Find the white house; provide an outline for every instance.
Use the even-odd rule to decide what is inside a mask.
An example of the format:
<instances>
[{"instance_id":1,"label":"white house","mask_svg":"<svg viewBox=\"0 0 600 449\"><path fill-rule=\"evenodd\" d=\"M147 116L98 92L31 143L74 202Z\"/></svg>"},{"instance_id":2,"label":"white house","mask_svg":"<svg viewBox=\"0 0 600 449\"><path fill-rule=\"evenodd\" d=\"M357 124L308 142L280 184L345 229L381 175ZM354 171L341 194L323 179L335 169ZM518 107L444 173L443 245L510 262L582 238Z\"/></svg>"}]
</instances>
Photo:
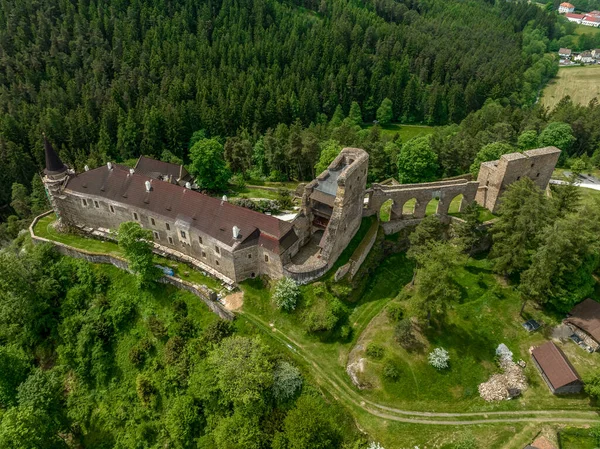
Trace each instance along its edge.
<instances>
[{"instance_id":1,"label":"white house","mask_svg":"<svg viewBox=\"0 0 600 449\"><path fill-rule=\"evenodd\" d=\"M569 59L571 58L572 51L570 49L564 48L560 48L558 52L558 54L560 58Z\"/></svg>"},{"instance_id":2,"label":"white house","mask_svg":"<svg viewBox=\"0 0 600 449\"><path fill-rule=\"evenodd\" d=\"M591 26L596 27L600 26L600 17L596 16L593 16L588 14L582 19L581 24L587 26Z\"/></svg>"},{"instance_id":3,"label":"white house","mask_svg":"<svg viewBox=\"0 0 600 449\"><path fill-rule=\"evenodd\" d=\"M573 13L575 9L574 5L571 5L573 4L566 2L562 2L564 3L561 3L558 9L558 12L562 14L571 13Z\"/></svg>"},{"instance_id":4,"label":"white house","mask_svg":"<svg viewBox=\"0 0 600 449\"><path fill-rule=\"evenodd\" d=\"M594 58L595 59L600 59L600 49L595 49L591 51L592 55Z\"/></svg>"},{"instance_id":5,"label":"white house","mask_svg":"<svg viewBox=\"0 0 600 449\"><path fill-rule=\"evenodd\" d=\"M584 63L593 63L594 59L591 52L589 51L584 51L575 57L575 60Z\"/></svg>"}]
</instances>

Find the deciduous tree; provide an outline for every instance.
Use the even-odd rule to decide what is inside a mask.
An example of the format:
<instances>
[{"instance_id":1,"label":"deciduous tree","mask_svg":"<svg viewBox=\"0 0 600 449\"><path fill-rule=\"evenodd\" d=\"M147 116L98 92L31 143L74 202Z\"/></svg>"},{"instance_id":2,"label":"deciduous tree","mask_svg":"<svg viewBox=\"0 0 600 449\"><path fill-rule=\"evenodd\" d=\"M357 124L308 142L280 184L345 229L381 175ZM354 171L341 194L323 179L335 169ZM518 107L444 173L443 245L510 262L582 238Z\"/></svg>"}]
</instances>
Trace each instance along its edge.
<instances>
[{"instance_id":1,"label":"deciduous tree","mask_svg":"<svg viewBox=\"0 0 600 449\"><path fill-rule=\"evenodd\" d=\"M133 222L123 222L119 227L117 235L119 246L123 251L128 261L130 270L135 273L141 285L146 285L157 279L159 275L158 269L154 266L153 255L152 234L150 230L142 228L139 223Z\"/></svg>"},{"instance_id":2,"label":"deciduous tree","mask_svg":"<svg viewBox=\"0 0 600 449\"><path fill-rule=\"evenodd\" d=\"M190 171L195 178L197 184L202 188L214 192L222 192L226 187L231 174L224 159L223 147L216 139L199 139L193 146L190 151L191 162Z\"/></svg>"}]
</instances>

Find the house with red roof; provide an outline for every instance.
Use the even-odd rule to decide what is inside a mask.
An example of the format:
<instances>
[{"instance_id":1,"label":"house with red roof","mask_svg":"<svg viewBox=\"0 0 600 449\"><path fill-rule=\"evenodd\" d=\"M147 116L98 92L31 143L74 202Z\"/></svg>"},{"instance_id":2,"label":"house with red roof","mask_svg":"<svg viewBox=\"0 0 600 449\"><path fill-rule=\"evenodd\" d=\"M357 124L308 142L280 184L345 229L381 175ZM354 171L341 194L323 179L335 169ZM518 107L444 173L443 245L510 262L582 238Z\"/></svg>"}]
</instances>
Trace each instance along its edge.
<instances>
[{"instance_id":1,"label":"house with red roof","mask_svg":"<svg viewBox=\"0 0 600 449\"><path fill-rule=\"evenodd\" d=\"M566 2L564 2L559 5L558 12L562 14L569 13L573 13L575 9L574 5L571 5L573 4Z\"/></svg>"}]
</instances>

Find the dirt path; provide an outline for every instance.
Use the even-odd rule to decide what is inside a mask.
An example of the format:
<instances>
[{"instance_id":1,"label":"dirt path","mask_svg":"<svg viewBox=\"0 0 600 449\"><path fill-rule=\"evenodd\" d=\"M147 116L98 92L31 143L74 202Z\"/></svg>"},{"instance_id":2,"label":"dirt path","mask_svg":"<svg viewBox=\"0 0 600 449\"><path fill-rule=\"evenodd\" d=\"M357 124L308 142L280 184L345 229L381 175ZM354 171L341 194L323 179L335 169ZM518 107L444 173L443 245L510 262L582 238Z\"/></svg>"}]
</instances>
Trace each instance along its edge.
<instances>
[{"instance_id":1,"label":"dirt path","mask_svg":"<svg viewBox=\"0 0 600 449\"><path fill-rule=\"evenodd\" d=\"M222 301L225 308L231 311L236 311L242 308L243 304L243 298L244 294L240 290L240 292L233 293L224 297Z\"/></svg>"},{"instance_id":2,"label":"dirt path","mask_svg":"<svg viewBox=\"0 0 600 449\"><path fill-rule=\"evenodd\" d=\"M550 422L569 423L599 423L599 412L591 411L565 410L536 410L450 413L406 410L391 407L368 400L355 390L343 379L336 373L325 373L310 353L304 350L302 346L279 330L274 331L260 318L247 312L240 312L240 316L246 318L260 329L267 335L285 346L302 359L311 367L315 378L318 382L326 385L338 400L352 407L357 407L372 415L392 421L432 425L470 425L492 423L528 422L545 423Z\"/></svg>"}]
</instances>

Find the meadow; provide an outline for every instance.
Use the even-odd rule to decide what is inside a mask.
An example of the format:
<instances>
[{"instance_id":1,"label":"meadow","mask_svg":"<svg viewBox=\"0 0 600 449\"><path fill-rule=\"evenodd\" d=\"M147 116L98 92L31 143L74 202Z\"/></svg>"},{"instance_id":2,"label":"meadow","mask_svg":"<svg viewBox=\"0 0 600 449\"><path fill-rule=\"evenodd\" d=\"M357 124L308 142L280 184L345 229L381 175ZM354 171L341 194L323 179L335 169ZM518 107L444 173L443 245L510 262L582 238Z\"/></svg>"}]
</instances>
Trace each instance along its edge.
<instances>
[{"instance_id":1,"label":"meadow","mask_svg":"<svg viewBox=\"0 0 600 449\"><path fill-rule=\"evenodd\" d=\"M565 96L570 96L574 103L578 103L582 105L587 105L589 101L595 98L600 98L600 64L591 66L561 67L556 77L547 84L543 91L541 101L544 106L551 109Z\"/></svg>"}]
</instances>

